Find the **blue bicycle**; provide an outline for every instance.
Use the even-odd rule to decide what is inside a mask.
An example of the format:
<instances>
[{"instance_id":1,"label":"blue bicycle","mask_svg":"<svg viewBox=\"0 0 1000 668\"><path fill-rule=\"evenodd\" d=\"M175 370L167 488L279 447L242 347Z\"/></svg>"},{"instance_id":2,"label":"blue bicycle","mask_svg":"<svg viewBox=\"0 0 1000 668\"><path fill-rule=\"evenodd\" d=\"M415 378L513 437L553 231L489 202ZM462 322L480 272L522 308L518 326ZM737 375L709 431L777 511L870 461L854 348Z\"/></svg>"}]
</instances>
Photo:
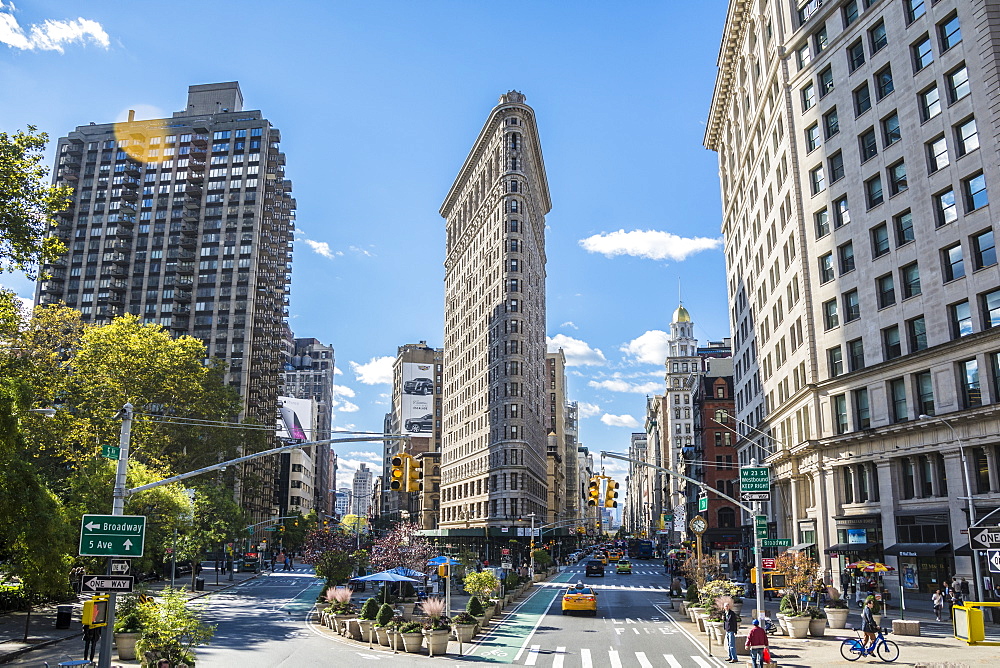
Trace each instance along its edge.
<instances>
[{"instance_id":1,"label":"blue bicycle","mask_svg":"<svg viewBox=\"0 0 1000 668\"><path fill-rule=\"evenodd\" d=\"M898 659L900 653L898 645L894 642L886 639L883 633L884 629L880 629L876 636L874 644L871 648L866 649L860 631L856 630L858 634L858 639L845 639L842 644L840 650L843 657L849 661L855 661L864 656L877 655L883 662L892 662Z\"/></svg>"}]
</instances>

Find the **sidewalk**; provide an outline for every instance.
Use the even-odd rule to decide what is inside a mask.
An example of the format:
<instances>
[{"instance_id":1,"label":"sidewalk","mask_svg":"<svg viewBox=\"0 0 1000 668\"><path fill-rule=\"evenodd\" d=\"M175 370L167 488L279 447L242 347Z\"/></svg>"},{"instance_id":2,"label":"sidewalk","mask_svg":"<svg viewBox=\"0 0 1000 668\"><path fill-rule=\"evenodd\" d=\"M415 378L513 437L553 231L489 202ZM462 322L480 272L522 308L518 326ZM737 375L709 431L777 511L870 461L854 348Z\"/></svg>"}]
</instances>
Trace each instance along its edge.
<instances>
[{"instance_id":1,"label":"sidewalk","mask_svg":"<svg viewBox=\"0 0 1000 668\"><path fill-rule=\"evenodd\" d=\"M90 595L83 595L63 603L47 605L33 609L28 620L28 612L17 611L0 614L0 664L6 663L28 652L46 647L73 638L79 639L82 635L81 617L83 601L90 599ZM190 599L200 598L255 578L258 574L247 572L233 573L233 581L228 580L229 574L219 574L219 585L215 584L217 576L213 567L204 567L200 575L205 581L205 591L188 591ZM56 629L57 605L70 605L74 608L69 629ZM170 585L169 580L146 583L146 590L153 595ZM177 588L184 586L190 588L190 575L175 581ZM28 621L28 641L24 642L25 626Z\"/></svg>"}]
</instances>

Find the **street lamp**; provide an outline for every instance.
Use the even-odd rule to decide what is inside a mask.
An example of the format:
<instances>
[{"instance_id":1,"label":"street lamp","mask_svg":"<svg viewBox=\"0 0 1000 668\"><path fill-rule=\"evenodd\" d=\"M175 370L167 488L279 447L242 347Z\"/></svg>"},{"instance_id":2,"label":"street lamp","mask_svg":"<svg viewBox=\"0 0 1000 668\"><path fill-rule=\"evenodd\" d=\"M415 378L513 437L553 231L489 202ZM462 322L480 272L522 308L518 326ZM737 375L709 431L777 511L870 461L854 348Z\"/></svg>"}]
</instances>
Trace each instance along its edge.
<instances>
[{"instance_id":1,"label":"street lamp","mask_svg":"<svg viewBox=\"0 0 1000 668\"><path fill-rule=\"evenodd\" d=\"M920 414L917 419L928 419L940 422L950 430L954 440L958 445L961 461L963 479L968 507L968 520L970 529L977 525L975 507L970 482L964 442L949 421L941 417L924 414ZM969 546L971 548L974 573L974 584L977 600L982 600L980 569L978 553L972 543L971 531L969 537L970 541Z\"/></svg>"}]
</instances>

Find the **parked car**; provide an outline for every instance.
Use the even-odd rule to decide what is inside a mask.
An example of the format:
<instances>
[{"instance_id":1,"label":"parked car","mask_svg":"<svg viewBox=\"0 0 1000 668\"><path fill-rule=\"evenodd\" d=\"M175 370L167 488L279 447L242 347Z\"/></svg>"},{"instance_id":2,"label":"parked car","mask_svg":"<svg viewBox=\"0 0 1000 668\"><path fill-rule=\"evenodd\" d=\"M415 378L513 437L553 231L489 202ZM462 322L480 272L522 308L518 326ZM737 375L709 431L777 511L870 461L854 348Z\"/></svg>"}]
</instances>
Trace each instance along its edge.
<instances>
[{"instance_id":1,"label":"parked car","mask_svg":"<svg viewBox=\"0 0 1000 668\"><path fill-rule=\"evenodd\" d=\"M412 394L427 395L432 394L434 389L432 380L430 378L420 377L404 381L403 390L403 394Z\"/></svg>"},{"instance_id":2,"label":"parked car","mask_svg":"<svg viewBox=\"0 0 1000 668\"><path fill-rule=\"evenodd\" d=\"M429 413L417 418L413 418L405 420L405 427L406 431L416 433L424 431L430 431L433 427L433 415Z\"/></svg>"}]
</instances>

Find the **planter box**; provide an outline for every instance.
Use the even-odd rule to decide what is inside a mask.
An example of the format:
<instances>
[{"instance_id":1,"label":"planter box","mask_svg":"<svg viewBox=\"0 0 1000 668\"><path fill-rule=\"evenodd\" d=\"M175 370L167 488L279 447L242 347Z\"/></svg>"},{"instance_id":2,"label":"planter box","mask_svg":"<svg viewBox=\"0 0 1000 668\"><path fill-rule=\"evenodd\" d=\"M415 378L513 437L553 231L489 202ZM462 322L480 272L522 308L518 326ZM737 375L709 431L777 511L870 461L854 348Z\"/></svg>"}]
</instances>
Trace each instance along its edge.
<instances>
[{"instance_id":1,"label":"planter box","mask_svg":"<svg viewBox=\"0 0 1000 668\"><path fill-rule=\"evenodd\" d=\"M807 616L799 616L791 617L785 616L785 622L790 636L794 638L805 638L808 636L811 619Z\"/></svg>"},{"instance_id":2,"label":"planter box","mask_svg":"<svg viewBox=\"0 0 1000 668\"><path fill-rule=\"evenodd\" d=\"M825 635L826 624L827 620L825 619L810 619L809 628L809 636L820 637Z\"/></svg>"},{"instance_id":3,"label":"planter box","mask_svg":"<svg viewBox=\"0 0 1000 668\"><path fill-rule=\"evenodd\" d=\"M405 652L419 652L422 646L423 638L423 634L419 632L414 633L403 633L399 635L402 640L403 648Z\"/></svg>"},{"instance_id":4,"label":"planter box","mask_svg":"<svg viewBox=\"0 0 1000 668\"><path fill-rule=\"evenodd\" d=\"M920 624L920 620L897 620L892 620L892 632L897 635L919 636L921 635ZM117 634L116 636L116 643L117 641Z\"/></svg>"},{"instance_id":5,"label":"planter box","mask_svg":"<svg viewBox=\"0 0 1000 668\"><path fill-rule=\"evenodd\" d=\"M453 627L455 628L456 639L464 643L469 642L476 634L477 624L457 624Z\"/></svg>"},{"instance_id":6,"label":"planter box","mask_svg":"<svg viewBox=\"0 0 1000 668\"><path fill-rule=\"evenodd\" d=\"M360 641L366 639L366 637L362 632L362 628L359 620L355 618L351 618L346 620L342 623L343 635L352 639Z\"/></svg>"},{"instance_id":7,"label":"planter box","mask_svg":"<svg viewBox=\"0 0 1000 668\"><path fill-rule=\"evenodd\" d=\"M747 633L740 634L738 632L735 639L737 654L739 656L750 656L750 650L746 647Z\"/></svg>"},{"instance_id":8,"label":"planter box","mask_svg":"<svg viewBox=\"0 0 1000 668\"><path fill-rule=\"evenodd\" d=\"M849 609L845 608L830 608L828 607L823 609L827 616L827 622L830 629L842 629L846 628L846 623L849 612Z\"/></svg>"},{"instance_id":9,"label":"planter box","mask_svg":"<svg viewBox=\"0 0 1000 668\"><path fill-rule=\"evenodd\" d=\"M423 633L430 655L439 655L447 653L450 631L446 630L438 631L424 631Z\"/></svg>"},{"instance_id":10,"label":"planter box","mask_svg":"<svg viewBox=\"0 0 1000 668\"><path fill-rule=\"evenodd\" d=\"M117 649L118 656L120 660L132 660L136 659L136 644L141 634L137 633L114 633L114 642Z\"/></svg>"},{"instance_id":11,"label":"planter box","mask_svg":"<svg viewBox=\"0 0 1000 668\"><path fill-rule=\"evenodd\" d=\"M387 629L383 627L375 627L375 637L379 645L385 646L389 646L389 635Z\"/></svg>"}]
</instances>

